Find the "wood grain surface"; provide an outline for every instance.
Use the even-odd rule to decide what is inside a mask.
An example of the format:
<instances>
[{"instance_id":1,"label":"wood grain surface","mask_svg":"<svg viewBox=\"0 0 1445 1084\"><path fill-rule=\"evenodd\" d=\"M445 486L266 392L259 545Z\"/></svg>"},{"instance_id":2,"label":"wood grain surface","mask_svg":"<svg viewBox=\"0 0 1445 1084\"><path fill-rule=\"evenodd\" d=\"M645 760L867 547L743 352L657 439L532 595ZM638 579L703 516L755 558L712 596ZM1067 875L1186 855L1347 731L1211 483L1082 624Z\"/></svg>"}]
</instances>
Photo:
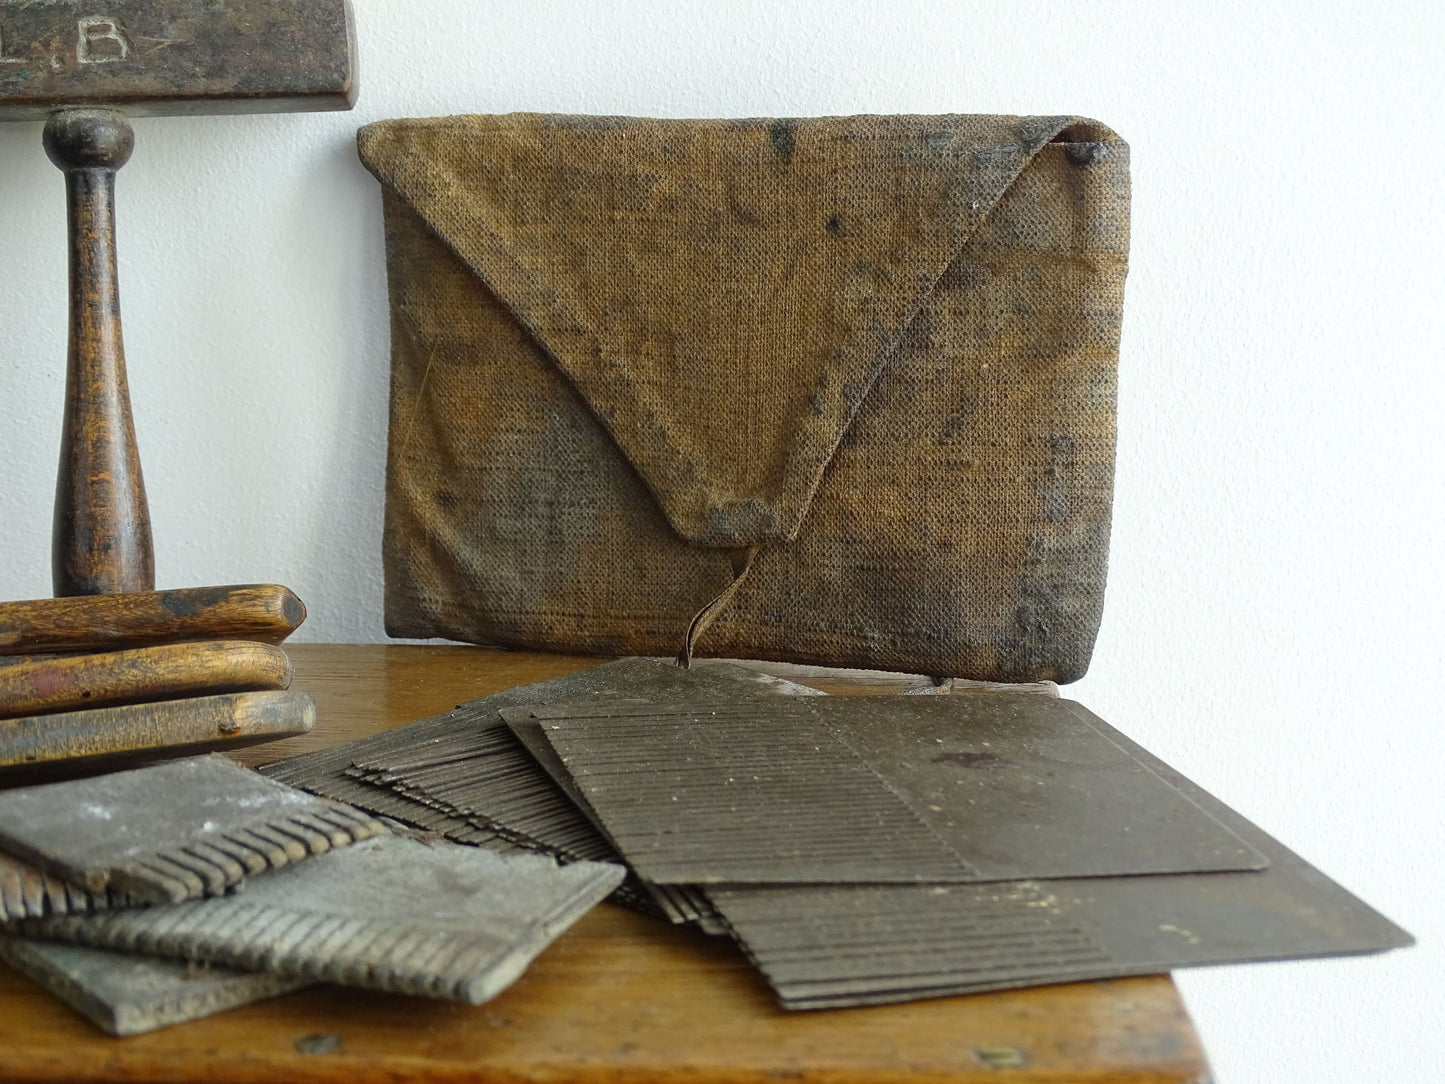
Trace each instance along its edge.
<instances>
[{"instance_id":1,"label":"wood grain surface","mask_svg":"<svg viewBox=\"0 0 1445 1084\"><path fill-rule=\"evenodd\" d=\"M576 1081L622 1082L962 1082L966 1084L1198 1084L1208 1079L1208 1066L1172 982L1166 976L1059 986L871 1009L789 1013L777 1007L763 982L728 940L682 931L604 903L560 939L503 996L478 1008L320 987L123 1042L110 1039L15 973L0 969L0 1080L302 1082ZM334 743L448 709L459 701L577 669L601 660L456 647L298 645L291 648L297 687L315 694L318 722L311 734L240 753L251 764Z\"/></svg>"},{"instance_id":2,"label":"wood grain surface","mask_svg":"<svg viewBox=\"0 0 1445 1084\"><path fill-rule=\"evenodd\" d=\"M35 774L38 769L62 771L119 768L164 758L227 750L305 733L312 728L315 709L311 698L302 692L264 691L209 696L0 720L0 777L6 786L41 781Z\"/></svg>"},{"instance_id":3,"label":"wood grain surface","mask_svg":"<svg viewBox=\"0 0 1445 1084\"><path fill-rule=\"evenodd\" d=\"M288 688L293 671L285 652L276 646L244 641L208 641L54 658L20 658L0 667L0 719L168 699Z\"/></svg>"},{"instance_id":4,"label":"wood grain surface","mask_svg":"<svg viewBox=\"0 0 1445 1084\"><path fill-rule=\"evenodd\" d=\"M0 656L111 650L139 646L197 640L244 640L272 643L282 642L305 620L306 610L299 598L287 588L273 583L185 588L161 591L9 602L0 602Z\"/></svg>"},{"instance_id":5,"label":"wood grain surface","mask_svg":"<svg viewBox=\"0 0 1445 1084\"><path fill-rule=\"evenodd\" d=\"M149 591L155 586L151 530L128 391L118 289L114 204L115 173L129 160L135 137L124 114L107 109L70 109L52 114L44 129L44 146L52 162L65 173L69 232L69 343L62 443L54 509L52 548L54 592L59 596Z\"/></svg>"}]
</instances>

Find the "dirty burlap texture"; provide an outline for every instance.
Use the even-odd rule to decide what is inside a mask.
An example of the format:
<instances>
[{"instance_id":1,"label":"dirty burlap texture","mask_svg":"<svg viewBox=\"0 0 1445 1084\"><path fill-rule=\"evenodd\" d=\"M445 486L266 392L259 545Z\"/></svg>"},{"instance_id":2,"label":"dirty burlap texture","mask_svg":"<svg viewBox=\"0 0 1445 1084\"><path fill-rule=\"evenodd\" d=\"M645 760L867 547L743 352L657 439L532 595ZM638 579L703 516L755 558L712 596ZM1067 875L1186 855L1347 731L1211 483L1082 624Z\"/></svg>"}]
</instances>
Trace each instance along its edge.
<instances>
[{"instance_id":1,"label":"dirty burlap texture","mask_svg":"<svg viewBox=\"0 0 1445 1084\"><path fill-rule=\"evenodd\" d=\"M360 130L361 159L383 183L393 349L385 540L386 622L390 634L611 654L707 653L1001 680L1073 680L1085 671L1102 612L1112 489L1116 371L1128 237L1128 149L1108 128L1081 118L966 115L695 121L516 114L382 122Z\"/></svg>"}]
</instances>

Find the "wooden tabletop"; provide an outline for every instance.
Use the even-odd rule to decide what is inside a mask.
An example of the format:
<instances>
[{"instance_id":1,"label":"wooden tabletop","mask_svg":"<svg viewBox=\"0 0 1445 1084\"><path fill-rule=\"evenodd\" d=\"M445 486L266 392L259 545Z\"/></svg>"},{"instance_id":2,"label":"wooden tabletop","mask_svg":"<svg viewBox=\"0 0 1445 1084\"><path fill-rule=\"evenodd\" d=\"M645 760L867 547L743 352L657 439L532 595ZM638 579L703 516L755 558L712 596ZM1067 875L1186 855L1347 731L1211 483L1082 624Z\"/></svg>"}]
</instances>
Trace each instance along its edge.
<instances>
[{"instance_id":1,"label":"wooden tabletop","mask_svg":"<svg viewBox=\"0 0 1445 1084\"><path fill-rule=\"evenodd\" d=\"M863 1009L791 1013L777 1007L764 983L727 940L675 928L603 903L546 950L518 982L489 1004L475 1007L323 986L128 1040L109 1038L20 976L0 966L0 1080L296 1082L524 1081L651 1082L846 1082L943 1081L1029 1084L1199 1084L1210 1077L1200 1044L1168 976L1074 984ZM449 709L463 700L578 669L599 660L455 647L296 645L294 687L316 696L319 721L313 734L248 751L239 757L253 764L329 745ZM906 679L800 675L837 693L909 683Z\"/></svg>"}]
</instances>

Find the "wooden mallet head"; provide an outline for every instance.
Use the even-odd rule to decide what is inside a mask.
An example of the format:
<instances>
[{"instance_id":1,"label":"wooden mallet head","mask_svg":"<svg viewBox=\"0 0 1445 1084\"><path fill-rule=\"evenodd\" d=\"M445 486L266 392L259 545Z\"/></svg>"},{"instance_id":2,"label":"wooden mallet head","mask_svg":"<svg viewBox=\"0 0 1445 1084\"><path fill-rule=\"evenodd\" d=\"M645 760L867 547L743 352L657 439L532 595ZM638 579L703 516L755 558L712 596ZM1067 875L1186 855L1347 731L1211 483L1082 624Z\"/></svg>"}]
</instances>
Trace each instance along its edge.
<instances>
[{"instance_id":1,"label":"wooden mallet head","mask_svg":"<svg viewBox=\"0 0 1445 1084\"><path fill-rule=\"evenodd\" d=\"M149 520L127 389L116 274L113 177L130 156L134 138L127 116L349 110L356 97L355 36L347 0L0 0L0 120L45 120L44 149L66 176L70 246L70 328L65 415L53 534L53 579L57 596L147 591L155 585Z\"/></svg>"}]
</instances>

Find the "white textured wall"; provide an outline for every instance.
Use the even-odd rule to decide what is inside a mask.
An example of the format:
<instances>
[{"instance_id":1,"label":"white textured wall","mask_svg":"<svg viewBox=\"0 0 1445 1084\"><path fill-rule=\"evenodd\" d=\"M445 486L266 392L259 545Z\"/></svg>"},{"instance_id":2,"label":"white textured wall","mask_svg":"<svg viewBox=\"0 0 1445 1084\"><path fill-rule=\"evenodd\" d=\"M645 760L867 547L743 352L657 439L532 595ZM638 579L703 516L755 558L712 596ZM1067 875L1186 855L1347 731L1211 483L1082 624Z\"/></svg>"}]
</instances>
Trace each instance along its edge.
<instances>
[{"instance_id":1,"label":"white textured wall","mask_svg":"<svg viewBox=\"0 0 1445 1084\"><path fill-rule=\"evenodd\" d=\"M1445 497L1442 341L1445 158L1440 131L1445 10L1438 2L1269 4L884 2L702 3L357 0L364 77L355 114L137 120L137 152L120 177L121 270L130 372L163 586L275 579L294 586L312 609L304 639L380 640L380 536L387 332L377 187L354 158L353 128L377 117L528 110L694 116L946 111L1091 114L1114 126L1134 146L1134 243L1122 358L1117 512L1108 610L1092 673L1074 693L1417 933L1424 945L1386 958L1189 972L1179 979L1223 1083L1445 1080L1444 747L1436 683L1441 668ZM65 351L63 183L42 154L38 123L0 126L0 597L40 597L49 591L48 541Z\"/></svg>"}]
</instances>

